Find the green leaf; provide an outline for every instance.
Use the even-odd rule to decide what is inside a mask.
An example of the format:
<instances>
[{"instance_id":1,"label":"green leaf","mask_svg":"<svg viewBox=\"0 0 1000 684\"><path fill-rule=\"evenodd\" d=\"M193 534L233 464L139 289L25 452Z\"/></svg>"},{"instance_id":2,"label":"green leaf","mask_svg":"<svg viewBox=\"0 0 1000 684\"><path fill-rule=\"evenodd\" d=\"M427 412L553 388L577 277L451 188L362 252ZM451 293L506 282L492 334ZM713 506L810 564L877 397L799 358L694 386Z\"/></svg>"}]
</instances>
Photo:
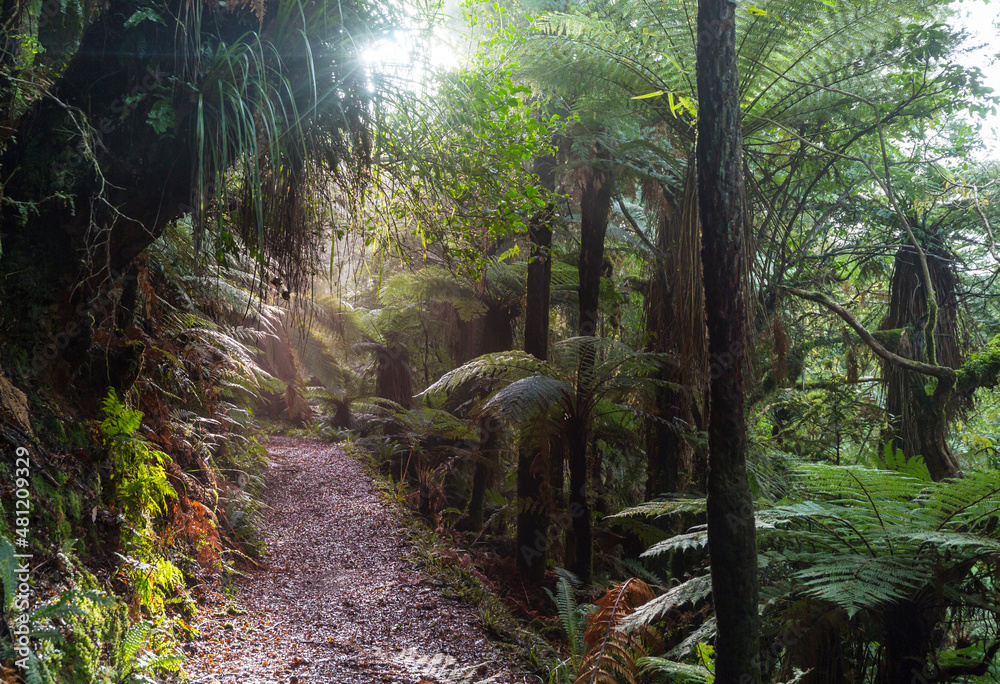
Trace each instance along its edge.
<instances>
[{"instance_id":1,"label":"green leaf","mask_svg":"<svg viewBox=\"0 0 1000 684\"><path fill-rule=\"evenodd\" d=\"M126 29L131 28L144 21L153 21L166 27L166 22L159 14L149 7L144 7L133 13L126 21L124 25Z\"/></svg>"}]
</instances>

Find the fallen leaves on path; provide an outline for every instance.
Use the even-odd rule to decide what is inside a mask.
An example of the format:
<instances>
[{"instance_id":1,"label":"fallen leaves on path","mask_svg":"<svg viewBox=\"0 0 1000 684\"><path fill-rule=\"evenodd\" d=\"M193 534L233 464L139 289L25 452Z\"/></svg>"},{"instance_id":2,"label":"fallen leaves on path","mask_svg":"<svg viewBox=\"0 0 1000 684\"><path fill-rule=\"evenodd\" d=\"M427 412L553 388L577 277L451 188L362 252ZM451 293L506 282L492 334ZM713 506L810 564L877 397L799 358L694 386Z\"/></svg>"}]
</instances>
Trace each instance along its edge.
<instances>
[{"instance_id":1,"label":"fallen leaves on path","mask_svg":"<svg viewBox=\"0 0 1000 684\"><path fill-rule=\"evenodd\" d=\"M410 546L391 512L380 502L374 484L358 463L336 447L316 440L271 437L268 447L271 459L264 526L268 539L268 566L239 580L234 608L219 594L217 606L203 609L199 639L186 645L189 658L186 668L194 684L233 684L331 682L339 684L432 684L522 681L510 675L504 657L482 632L474 608L443 597L424 574L402 558Z\"/></svg>"}]
</instances>

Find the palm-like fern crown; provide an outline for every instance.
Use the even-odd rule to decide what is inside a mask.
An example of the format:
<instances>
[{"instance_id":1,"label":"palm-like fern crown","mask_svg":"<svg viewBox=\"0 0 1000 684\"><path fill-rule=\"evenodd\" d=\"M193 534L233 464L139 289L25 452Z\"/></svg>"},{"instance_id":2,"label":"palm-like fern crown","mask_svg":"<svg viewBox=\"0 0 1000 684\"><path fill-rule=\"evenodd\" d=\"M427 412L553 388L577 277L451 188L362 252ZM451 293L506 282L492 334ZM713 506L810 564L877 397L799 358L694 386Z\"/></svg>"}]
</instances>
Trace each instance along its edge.
<instances>
[{"instance_id":1,"label":"palm-like fern crown","mask_svg":"<svg viewBox=\"0 0 1000 684\"><path fill-rule=\"evenodd\" d=\"M668 355L635 351L616 341L591 337L574 337L556 343L551 347L551 361L542 361L524 352L512 351L483 355L445 374L426 390L425 395L450 392L472 384L481 385L485 380L500 386L485 401L482 410L496 415L513 424L522 424L546 415L558 418L564 415L583 417L620 411L622 402L633 402L633 408L639 409L644 399L652 399L654 388L664 382L655 379L656 371L671 359ZM580 361L585 355L596 360L590 370L582 374Z\"/></svg>"},{"instance_id":2,"label":"palm-like fern crown","mask_svg":"<svg viewBox=\"0 0 1000 684\"><path fill-rule=\"evenodd\" d=\"M841 0L796 0L792 2L769 0L737 6L738 53L742 100L748 134L767 126L761 116L793 127L799 120L811 123L843 108L845 97L816 86L834 87L864 96L891 98L894 85L881 78L899 54L885 48L899 36L905 23L920 16L928 3L879 1L864 3ZM693 137L692 117L696 110L686 104L695 100L696 3L691 1L659 3L641 2L594 2L573 11L546 14L534 22L539 34L527 43L524 75L583 106L605 110L609 105L626 106L630 98L659 93L658 97L643 98L640 106L649 108L652 118L668 125L687 140Z\"/></svg>"}]
</instances>

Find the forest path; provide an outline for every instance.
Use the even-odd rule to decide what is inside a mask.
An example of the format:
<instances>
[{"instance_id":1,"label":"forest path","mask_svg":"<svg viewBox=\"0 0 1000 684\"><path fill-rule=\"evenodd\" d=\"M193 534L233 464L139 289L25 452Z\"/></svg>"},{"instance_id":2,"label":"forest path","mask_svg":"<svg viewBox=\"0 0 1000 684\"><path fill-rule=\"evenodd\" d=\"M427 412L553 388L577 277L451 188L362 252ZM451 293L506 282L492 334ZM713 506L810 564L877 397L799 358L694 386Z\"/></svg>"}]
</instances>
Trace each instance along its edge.
<instances>
[{"instance_id":1,"label":"forest path","mask_svg":"<svg viewBox=\"0 0 1000 684\"><path fill-rule=\"evenodd\" d=\"M195 620L202 637L186 646L190 657L185 666L194 684L331 682L336 684L520 682L503 669L506 660L482 631L474 608L444 597L423 573L402 558L410 545L393 513L380 501L374 484L361 466L336 446L313 440L273 437L267 442L271 461L264 519L269 565L236 581L235 611L220 594L218 604L204 609Z\"/></svg>"}]
</instances>

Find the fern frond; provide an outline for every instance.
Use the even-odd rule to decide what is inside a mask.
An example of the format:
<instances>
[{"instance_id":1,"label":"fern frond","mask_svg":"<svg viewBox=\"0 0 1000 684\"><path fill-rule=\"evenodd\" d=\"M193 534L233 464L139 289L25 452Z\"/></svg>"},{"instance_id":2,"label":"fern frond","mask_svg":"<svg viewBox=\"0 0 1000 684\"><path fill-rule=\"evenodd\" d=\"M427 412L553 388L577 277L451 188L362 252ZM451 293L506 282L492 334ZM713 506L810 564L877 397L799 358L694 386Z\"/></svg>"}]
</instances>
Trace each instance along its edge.
<instances>
[{"instance_id":1,"label":"fern frond","mask_svg":"<svg viewBox=\"0 0 1000 684\"><path fill-rule=\"evenodd\" d=\"M702 548L706 547L708 540L707 531L703 529L696 531L674 536L662 541L656 543L640 555L644 558L649 558L677 551L682 551L694 548Z\"/></svg>"},{"instance_id":2,"label":"fern frond","mask_svg":"<svg viewBox=\"0 0 1000 684\"><path fill-rule=\"evenodd\" d=\"M535 374L552 376L552 372L548 363L542 361L527 353L516 351L509 351L483 355L472 360L460 367L445 374L418 396L431 395L442 392L450 392L467 383L481 381L485 379L511 381Z\"/></svg>"},{"instance_id":3,"label":"fern frond","mask_svg":"<svg viewBox=\"0 0 1000 684\"><path fill-rule=\"evenodd\" d=\"M638 683L638 670L635 658L645 655L659 644L658 634L647 625L631 633L618 629L622 622L638 608L654 598L656 593L642 580L633 578L610 589L596 604L597 610L590 618L584 638L586 650L577 679L577 684L585 684L589 682L627 682L634 684Z\"/></svg>"},{"instance_id":4,"label":"fern frond","mask_svg":"<svg viewBox=\"0 0 1000 684\"><path fill-rule=\"evenodd\" d=\"M932 576L932 568L928 563L909 555L872 557L863 555L844 555L828 559L819 558L809 567L796 573L796 578L804 583L808 595L830 602L843 608L850 617L863 609L869 609L906 599L928 584Z\"/></svg>"},{"instance_id":5,"label":"fern frond","mask_svg":"<svg viewBox=\"0 0 1000 684\"><path fill-rule=\"evenodd\" d=\"M546 588L546 592L556 605L565 637L570 649L570 663L573 673L577 672L584 654L584 633L581 627L583 620L589 615L596 611L597 607L591 604L578 605L572 585L566 577L560 577L557 583L557 590L555 594Z\"/></svg>"},{"instance_id":6,"label":"fern frond","mask_svg":"<svg viewBox=\"0 0 1000 684\"><path fill-rule=\"evenodd\" d=\"M702 575L694 577L647 602L621 621L620 625L623 630L630 631L645 628L663 617L674 609L689 603L696 605L706 599L712 592L710 575Z\"/></svg>"},{"instance_id":7,"label":"fern frond","mask_svg":"<svg viewBox=\"0 0 1000 684\"><path fill-rule=\"evenodd\" d=\"M691 665L657 657L644 657L637 660L638 666L645 672L651 672L668 676L670 681L677 684L711 684L714 680L713 674L701 665Z\"/></svg>"},{"instance_id":8,"label":"fern frond","mask_svg":"<svg viewBox=\"0 0 1000 684\"><path fill-rule=\"evenodd\" d=\"M116 660L121 672L127 675L134 669L137 663L136 656L139 650L144 644L149 633L152 628L152 623L146 620L140 620L132 625L116 647L115 652Z\"/></svg>"},{"instance_id":9,"label":"fern frond","mask_svg":"<svg viewBox=\"0 0 1000 684\"><path fill-rule=\"evenodd\" d=\"M536 375L515 381L495 392L483 407L483 412L495 414L512 423L523 424L540 416L557 407L561 410L567 410L574 395L574 388L566 382L545 375Z\"/></svg>"},{"instance_id":10,"label":"fern frond","mask_svg":"<svg viewBox=\"0 0 1000 684\"><path fill-rule=\"evenodd\" d=\"M605 518L609 519L635 517L653 518L662 516L684 514L703 514L706 510L706 500L702 498L673 498L669 499L649 501L624 509L618 513Z\"/></svg>"}]
</instances>

